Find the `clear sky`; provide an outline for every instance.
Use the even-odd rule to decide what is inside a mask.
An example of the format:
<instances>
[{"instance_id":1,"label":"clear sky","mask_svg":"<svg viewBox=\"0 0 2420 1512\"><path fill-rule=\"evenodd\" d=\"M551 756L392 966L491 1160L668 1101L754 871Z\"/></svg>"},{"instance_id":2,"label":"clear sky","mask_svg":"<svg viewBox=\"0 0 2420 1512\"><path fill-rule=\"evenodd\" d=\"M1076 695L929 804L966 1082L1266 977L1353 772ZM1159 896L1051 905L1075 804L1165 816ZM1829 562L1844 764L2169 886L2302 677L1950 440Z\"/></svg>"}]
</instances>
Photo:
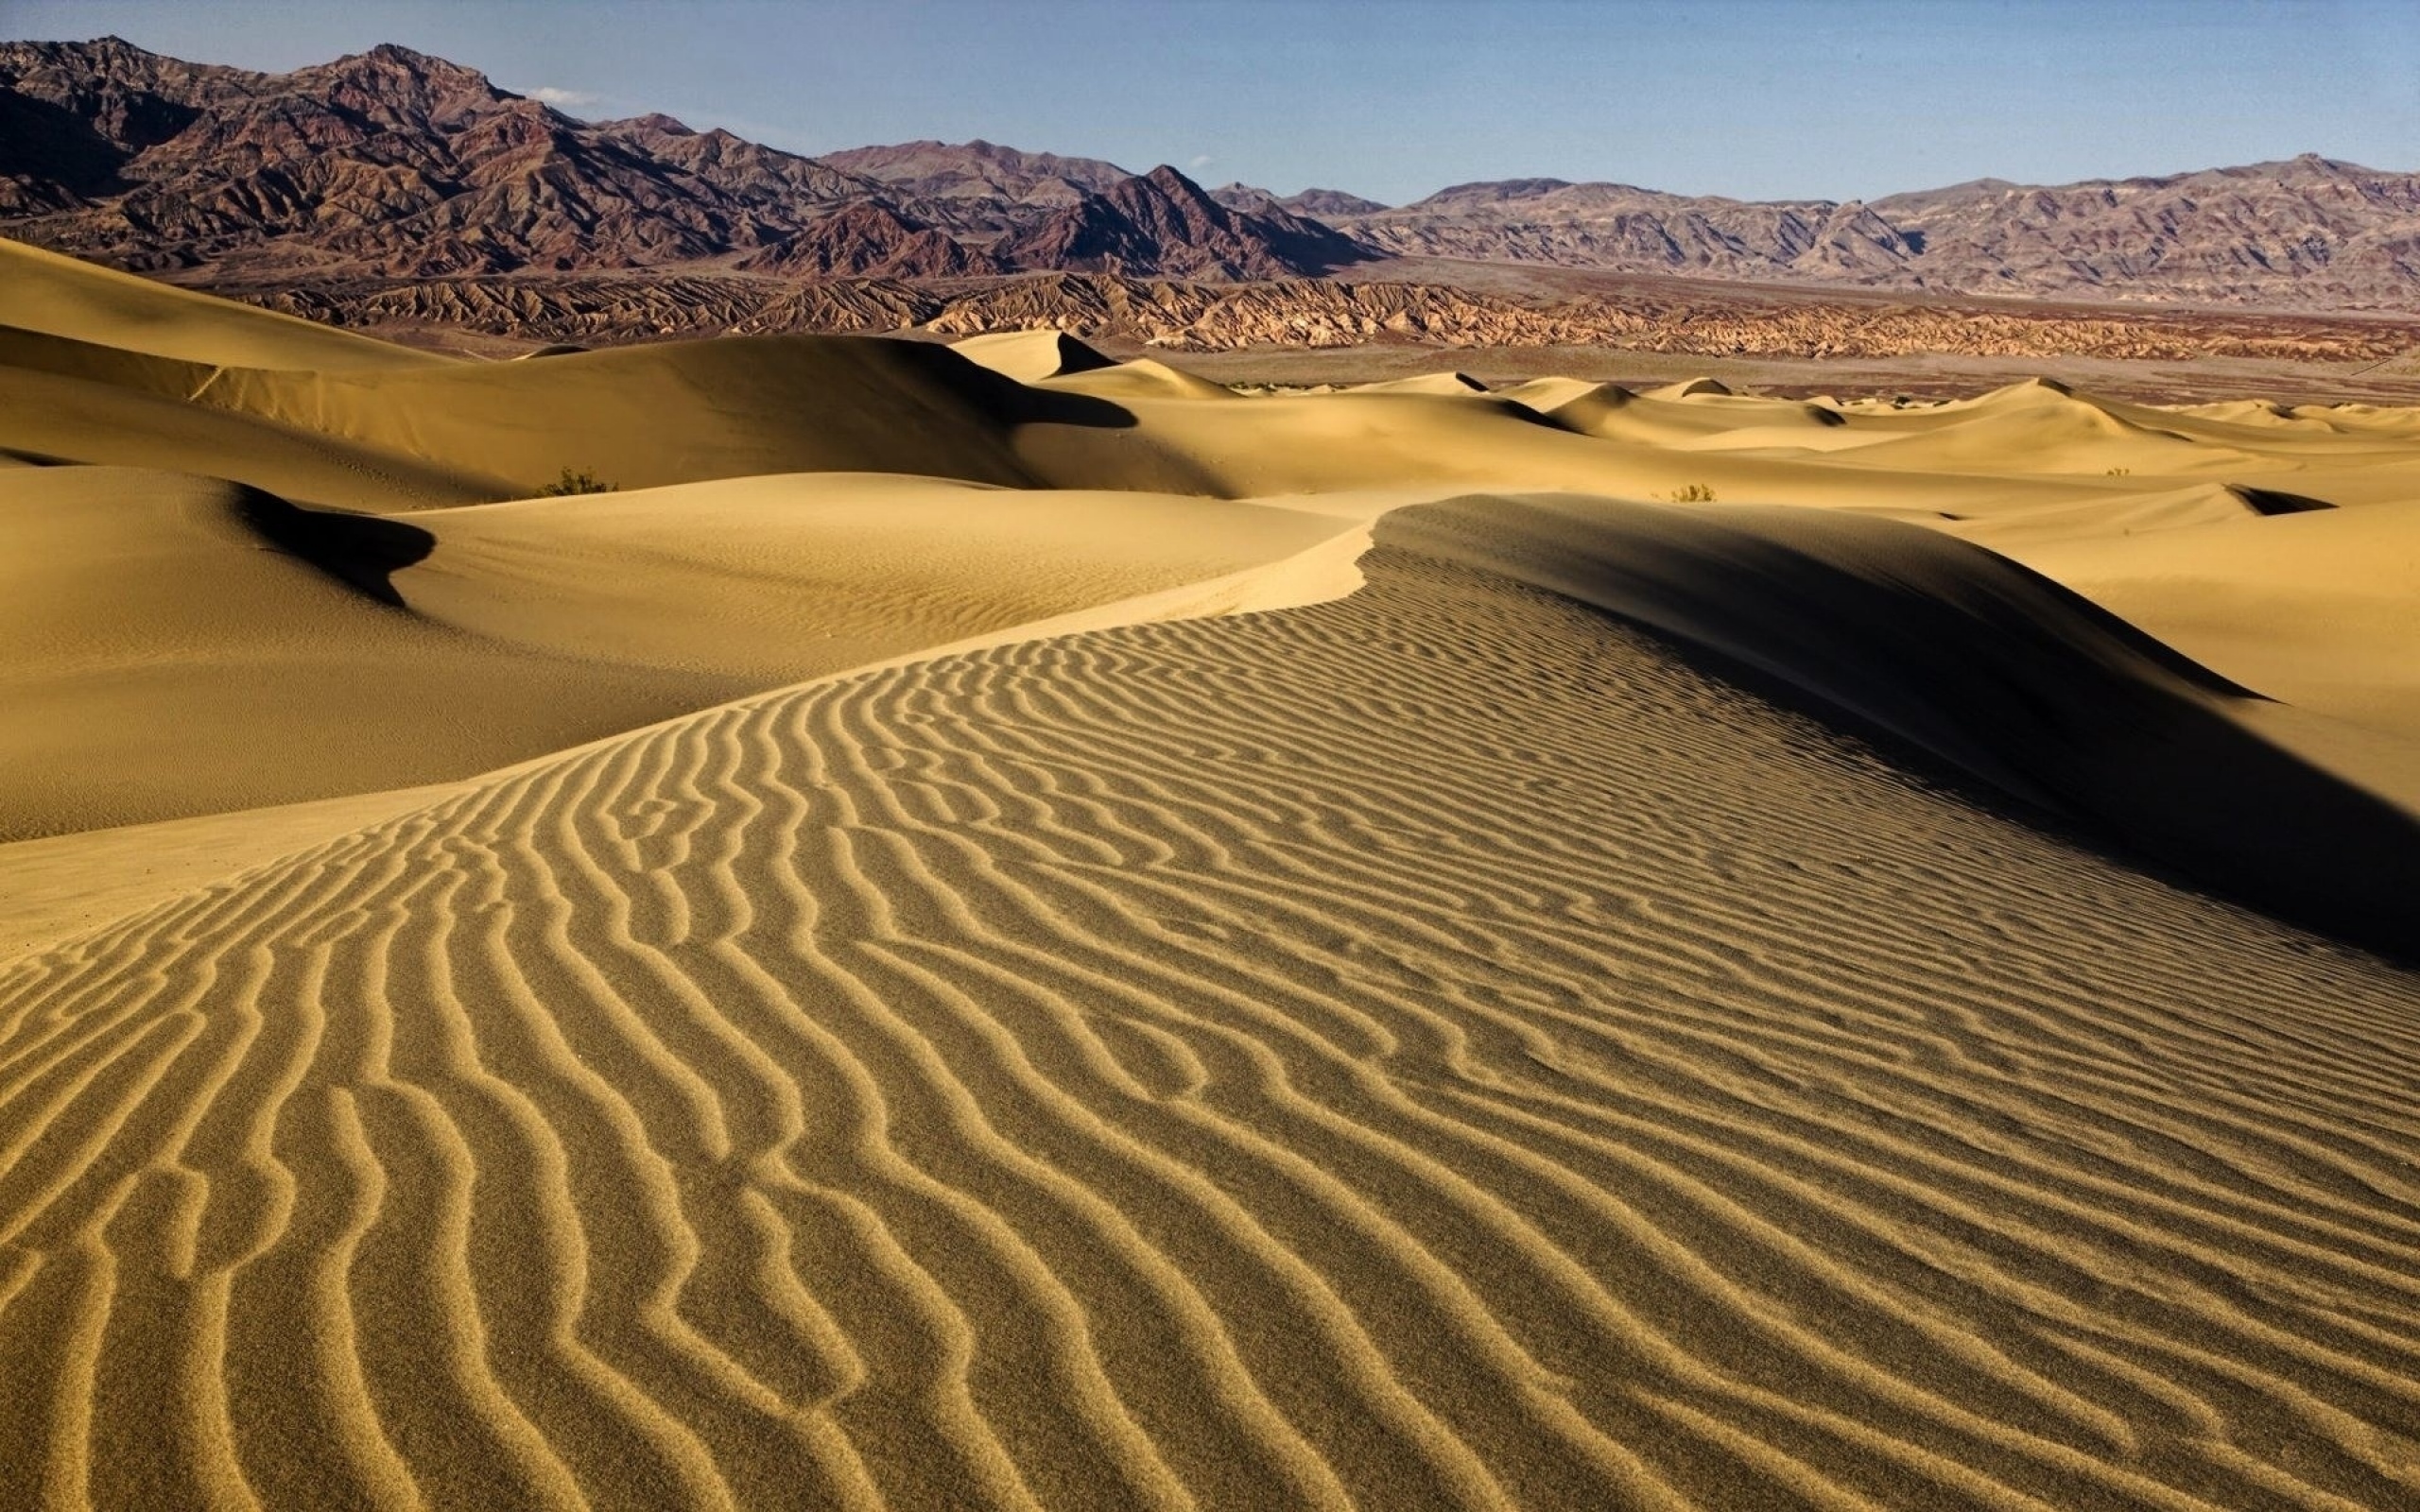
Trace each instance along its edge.
<instances>
[{"instance_id":1,"label":"clear sky","mask_svg":"<svg viewBox=\"0 0 2420 1512\"><path fill-rule=\"evenodd\" d=\"M1987 176L2044 183L2257 162L2310 150L2383 168L2420 168L2420 0L864 0L855 4L550 3L541 0L221 4L209 0L0 0L0 37L80 39L112 32L175 57L278 70L394 41L487 71L498 83L593 118L658 110L804 153L930 136L1104 157L1138 171L1169 161L1212 185L1236 179L1286 193L1317 183L1399 203L1455 181L1530 176L1611 180L1678 192L1757 198L1867 198Z\"/></svg>"}]
</instances>

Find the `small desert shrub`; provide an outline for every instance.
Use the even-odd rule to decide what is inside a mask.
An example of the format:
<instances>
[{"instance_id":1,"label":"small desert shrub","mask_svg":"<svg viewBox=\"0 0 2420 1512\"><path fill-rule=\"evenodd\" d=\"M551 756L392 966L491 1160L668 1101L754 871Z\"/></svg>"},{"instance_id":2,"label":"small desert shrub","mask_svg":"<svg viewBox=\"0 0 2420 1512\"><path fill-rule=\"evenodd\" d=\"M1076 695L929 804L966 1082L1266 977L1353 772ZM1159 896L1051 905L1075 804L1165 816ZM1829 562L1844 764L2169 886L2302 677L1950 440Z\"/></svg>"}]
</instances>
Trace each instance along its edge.
<instances>
[{"instance_id":1,"label":"small desert shrub","mask_svg":"<svg viewBox=\"0 0 2420 1512\"><path fill-rule=\"evenodd\" d=\"M1711 487L1702 483L1690 483L1676 490L1667 496L1670 502L1685 504L1716 502L1717 496Z\"/></svg>"},{"instance_id":2,"label":"small desert shrub","mask_svg":"<svg viewBox=\"0 0 2420 1512\"><path fill-rule=\"evenodd\" d=\"M2131 474L2131 469L2124 467L2113 467L2106 470L2105 475L2112 476L2124 476Z\"/></svg>"},{"instance_id":3,"label":"small desert shrub","mask_svg":"<svg viewBox=\"0 0 2420 1512\"><path fill-rule=\"evenodd\" d=\"M568 466L562 469L559 482L539 488L537 496L564 496L599 493L616 491L616 485L597 479L592 471L584 469L576 472Z\"/></svg>"}]
</instances>

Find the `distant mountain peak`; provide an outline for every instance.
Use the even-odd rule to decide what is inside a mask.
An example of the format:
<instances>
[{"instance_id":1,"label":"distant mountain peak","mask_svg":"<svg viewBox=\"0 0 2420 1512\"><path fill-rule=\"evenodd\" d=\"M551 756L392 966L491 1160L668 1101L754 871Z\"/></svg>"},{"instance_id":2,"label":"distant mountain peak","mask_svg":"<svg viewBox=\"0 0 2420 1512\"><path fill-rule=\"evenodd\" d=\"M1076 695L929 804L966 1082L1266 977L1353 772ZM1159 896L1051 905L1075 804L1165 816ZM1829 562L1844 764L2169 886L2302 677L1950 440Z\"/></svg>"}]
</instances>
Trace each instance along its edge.
<instances>
[{"instance_id":1,"label":"distant mountain peak","mask_svg":"<svg viewBox=\"0 0 2420 1512\"><path fill-rule=\"evenodd\" d=\"M1230 209L1172 165L1162 164L1060 211L1031 230L1004 240L996 251L1015 266L1223 278L1270 278L1322 273L1375 257L1368 248L1324 225L1272 207L1259 213Z\"/></svg>"},{"instance_id":2,"label":"distant mountain peak","mask_svg":"<svg viewBox=\"0 0 2420 1512\"><path fill-rule=\"evenodd\" d=\"M385 61L396 62L409 66L464 72L470 72L445 60L395 43L381 43L374 45L359 56Z\"/></svg>"},{"instance_id":3,"label":"distant mountain peak","mask_svg":"<svg viewBox=\"0 0 2420 1512\"><path fill-rule=\"evenodd\" d=\"M410 77L445 82L458 87L493 88L484 72L395 43L383 42L361 53L342 56L329 62L296 72L301 75L352 76L356 77L400 73Z\"/></svg>"},{"instance_id":4,"label":"distant mountain peak","mask_svg":"<svg viewBox=\"0 0 2420 1512\"><path fill-rule=\"evenodd\" d=\"M1130 176L1125 168L1102 160L1030 152L978 138L959 145L926 139L899 144L851 148L823 155L822 162L890 185L913 197L962 199L994 197L1013 202L1041 194L1046 200L1070 204L1082 193L1100 192Z\"/></svg>"},{"instance_id":5,"label":"distant mountain peak","mask_svg":"<svg viewBox=\"0 0 2420 1512\"><path fill-rule=\"evenodd\" d=\"M1390 208L1386 203L1333 188L1312 187L1279 200L1280 205L1297 214L1323 219L1377 214Z\"/></svg>"}]
</instances>

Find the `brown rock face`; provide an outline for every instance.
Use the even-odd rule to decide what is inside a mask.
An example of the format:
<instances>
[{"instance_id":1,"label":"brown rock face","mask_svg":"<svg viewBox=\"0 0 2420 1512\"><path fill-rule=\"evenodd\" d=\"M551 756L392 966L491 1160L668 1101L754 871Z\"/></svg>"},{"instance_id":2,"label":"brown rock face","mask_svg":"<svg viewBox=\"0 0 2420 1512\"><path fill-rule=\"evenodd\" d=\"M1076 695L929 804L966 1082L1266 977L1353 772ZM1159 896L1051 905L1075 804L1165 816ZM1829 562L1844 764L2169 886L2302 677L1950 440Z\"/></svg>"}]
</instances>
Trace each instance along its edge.
<instances>
[{"instance_id":1,"label":"brown rock face","mask_svg":"<svg viewBox=\"0 0 2420 1512\"><path fill-rule=\"evenodd\" d=\"M1458 185L1399 209L1343 214L1339 218L1365 240L1391 250L1479 261L1499 261L1741 278L1820 277L1874 269L1905 269L1916 254L1893 227L1860 205L1822 202L1753 203L1715 198L1697 199L1613 184L1581 184L1540 179Z\"/></svg>"},{"instance_id":2,"label":"brown rock face","mask_svg":"<svg viewBox=\"0 0 2420 1512\"><path fill-rule=\"evenodd\" d=\"M1339 190L1315 187L1276 200L1279 206L1296 215L1324 220L1346 216L1374 215L1388 209L1383 203Z\"/></svg>"},{"instance_id":3,"label":"brown rock face","mask_svg":"<svg viewBox=\"0 0 2420 1512\"><path fill-rule=\"evenodd\" d=\"M1319 188L1307 189L1299 194L1281 198L1267 190L1237 181L1209 191L1210 197L1231 210L1258 214L1273 209L1314 219L1329 220L1344 216L1370 215L1391 208L1382 203L1337 190Z\"/></svg>"},{"instance_id":4,"label":"brown rock face","mask_svg":"<svg viewBox=\"0 0 2420 1512\"><path fill-rule=\"evenodd\" d=\"M1213 277L1277 276L1321 270L1374 255L1327 228L1273 206L1258 215L1233 215L1171 169L1140 180L1103 161L1030 153L991 144L914 143L807 159L658 114L588 124L496 87L478 72L392 45L282 76L183 62L109 39L91 43L0 43L0 217L10 235L138 270L197 269L216 278L425 276L717 265L798 277L961 278L1011 266L985 244L1013 242L1017 267L1101 266Z\"/></svg>"},{"instance_id":5,"label":"brown rock face","mask_svg":"<svg viewBox=\"0 0 2420 1512\"><path fill-rule=\"evenodd\" d=\"M2308 154L2284 163L2042 189L1990 181L1885 198L1872 207L1909 233L1939 285L1966 291L2127 294L2150 289L2176 299L2256 301L2286 295L2301 302L2408 307L2420 279L2420 174L2385 172Z\"/></svg>"},{"instance_id":6,"label":"brown rock face","mask_svg":"<svg viewBox=\"0 0 2420 1512\"><path fill-rule=\"evenodd\" d=\"M812 222L796 232L735 265L742 270L807 278L875 276L910 279L956 278L1004 271L990 252L971 249L940 231L918 224L879 204L860 202Z\"/></svg>"},{"instance_id":7,"label":"brown rock face","mask_svg":"<svg viewBox=\"0 0 2420 1512\"><path fill-rule=\"evenodd\" d=\"M1080 202L1086 195L1105 192L1133 175L1104 160L1027 152L977 139L961 146L929 141L846 149L818 160L878 182L894 194L908 197L929 213L946 206L951 222L968 229L996 231L1030 224L1041 216Z\"/></svg>"},{"instance_id":8,"label":"brown rock face","mask_svg":"<svg viewBox=\"0 0 2420 1512\"><path fill-rule=\"evenodd\" d=\"M1259 279L1320 273L1375 258L1368 249L1322 225L1271 206L1253 214L1228 209L1171 166L1162 165L1057 213L1032 230L1004 238L995 251L1011 266L1238 279Z\"/></svg>"},{"instance_id":9,"label":"brown rock face","mask_svg":"<svg viewBox=\"0 0 2420 1512\"><path fill-rule=\"evenodd\" d=\"M701 259L773 243L835 205L877 195L870 181L720 132L693 132L666 117L588 124L497 88L477 72L392 45L282 76L181 62L110 39L95 43L0 43L0 95L13 126L0 153L0 211L25 216L8 229L22 238L138 269L205 265L231 270L320 269L422 274L659 265Z\"/></svg>"},{"instance_id":10,"label":"brown rock face","mask_svg":"<svg viewBox=\"0 0 2420 1512\"><path fill-rule=\"evenodd\" d=\"M1666 195L1621 185L1533 180L1459 185L1398 209L1363 212L1327 203L1322 212L1368 243L1399 253L1773 281L1828 282L1969 293L2401 308L2420 287L2420 177L2307 156L2284 163L2042 189L1989 180L1868 202L1754 202Z\"/></svg>"}]
</instances>

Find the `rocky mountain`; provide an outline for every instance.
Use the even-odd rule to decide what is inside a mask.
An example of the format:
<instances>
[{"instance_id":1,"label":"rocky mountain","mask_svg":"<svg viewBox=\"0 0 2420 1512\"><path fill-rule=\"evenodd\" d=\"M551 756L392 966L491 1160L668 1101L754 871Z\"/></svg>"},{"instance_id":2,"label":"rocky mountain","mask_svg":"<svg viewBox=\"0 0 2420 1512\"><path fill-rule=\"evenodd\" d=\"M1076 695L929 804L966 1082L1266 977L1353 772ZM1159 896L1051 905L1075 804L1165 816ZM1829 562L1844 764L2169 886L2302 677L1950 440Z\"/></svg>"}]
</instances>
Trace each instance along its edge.
<instances>
[{"instance_id":1,"label":"rocky mountain","mask_svg":"<svg viewBox=\"0 0 2420 1512\"><path fill-rule=\"evenodd\" d=\"M1269 191L1236 181L1206 191L1215 201L1231 210L1243 213L1253 213L1271 208L1281 208L1278 197Z\"/></svg>"},{"instance_id":2,"label":"rocky mountain","mask_svg":"<svg viewBox=\"0 0 2420 1512\"><path fill-rule=\"evenodd\" d=\"M1451 186L1409 206L1339 217L1370 243L1397 252L1480 261L1500 261L1737 278L1843 278L1858 282L1868 269L1909 269L1917 253L1890 223L1857 202L1752 202L1677 196L1616 184L1530 179Z\"/></svg>"},{"instance_id":3,"label":"rocky mountain","mask_svg":"<svg viewBox=\"0 0 2420 1512\"><path fill-rule=\"evenodd\" d=\"M852 205L816 220L735 265L740 270L809 278L874 276L911 279L941 279L1001 273L1008 269L986 249L973 249L943 232L908 218L879 203L864 202Z\"/></svg>"},{"instance_id":4,"label":"rocky mountain","mask_svg":"<svg viewBox=\"0 0 2420 1512\"><path fill-rule=\"evenodd\" d=\"M2046 188L1989 180L1876 200L1758 202L1674 196L1622 185L1535 179L1456 185L1403 208L1366 212L1330 205L1327 217L1364 241L1397 253L1703 276L1839 283L1986 294L2402 308L2420 288L2420 178L2307 155L2289 162Z\"/></svg>"},{"instance_id":5,"label":"rocky mountain","mask_svg":"<svg viewBox=\"0 0 2420 1512\"><path fill-rule=\"evenodd\" d=\"M1460 184L1398 208L1322 188L1282 198L1240 182L1208 193L1167 166L1137 177L1104 160L927 140L807 158L659 115L585 123L496 86L476 71L392 45L279 76L178 60L106 38L94 43L0 43L0 232L125 267L215 283L634 269L741 269L777 278L966 279L1052 269L1239 281L1313 275L1395 255L1776 283L2085 300L2405 310L2420 296L2420 177L2310 156L2245 167L2041 188L1989 180L1874 200L1746 201L1542 178Z\"/></svg>"},{"instance_id":6,"label":"rocky mountain","mask_svg":"<svg viewBox=\"0 0 2420 1512\"><path fill-rule=\"evenodd\" d=\"M21 238L130 267L341 268L420 274L683 263L772 244L833 206L880 196L872 181L719 131L696 132L663 115L590 125L497 87L475 71L393 45L280 76L182 62L108 38L94 43L0 43L0 92L15 117L1 165L0 208L24 217L8 229Z\"/></svg>"},{"instance_id":7,"label":"rocky mountain","mask_svg":"<svg viewBox=\"0 0 2420 1512\"><path fill-rule=\"evenodd\" d=\"M1104 193L1134 175L1103 160L1026 152L977 139L959 146L931 141L853 148L826 155L818 161L883 184L892 192L957 210L960 225L998 231L1029 219L1018 212L1050 212L1074 206L1087 195Z\"/></svg>"},{"instance_id":8,"label":"rocky mountain","mask_svg":"<svg viewBox=\"0 0 2420 1512\"><path fill-rule=\"evenodd\" d=\"M1237 181L1208 191L1212 198L1230 209L1251 213L1263 213L1273 208L1299 215L1325 220L1340 216L1372 215L1390 208L1379 202L1332 189L1311 188L1294 196L1277 197L1272 192Z\"/></svg>"},{"instance_id":9,"label":"rocky mountain","mask_svg":"<svg viewBox=\"0 0 2420 1512\"><path fill-rule=\"evenodd\" d=\"M1380 213L1390 208L1380 202L1339 190L1314 187L1277 200L1280 206L1297 215L1327 220L1342 216L1366 215Z\"/></svg>"},{"instance_id":10,"label":"rocky mountain","mask_svg":"<svg viewBox=\"0 0 2420 1512\"><path fill-rule=\"evenodd\" d=\"M1219 206L1171 168L1138 178L1101 161L1034 154L984 143L862 148L825 161L780 151L720 130L698 131L664 114L586 123L496 86L476 71L394 45L282 75L183 62L109 38L90 43L0 43L0 228L22 239L140 271L197 270L214 281L733 266L784 277L956 278L1064 266L1247 278L1311 273L1374 255L1329 229L1283 211L1242 216Z\"/></svg>"},{"instance_id":11,"label":"rocky mountain","mask_svg":"<svg viewBox=\"0 0 2420 1512\"><path fill-rule=\"evenodd\" d=\"M1374 260L1367 248L1318 222L1299 217L1272 203L1259 212L1231 210L1175 169L1165 164L1082 199L997 244L996 255L1020 267L1259 280L1319 271Z\"/></svg>"},{"instance_id":12,"label":"rocky mountain","mask_svg":"<svg viewBox=\"0 0 2420 1512\"><path fill-rule=\"evenodd\" d=\"M1919 251L1923 266L1941 286L1971 291L2116 293L2155 288L2165 297L2215 301L2258 301L2289 288L2307 302L2409 306L2420 281L2420 174L2386 172L2308 154L2286 162L2042 189L1989 180L1876 200L1871 208L1897 227Z\"/></svg>"}]
</instances>

